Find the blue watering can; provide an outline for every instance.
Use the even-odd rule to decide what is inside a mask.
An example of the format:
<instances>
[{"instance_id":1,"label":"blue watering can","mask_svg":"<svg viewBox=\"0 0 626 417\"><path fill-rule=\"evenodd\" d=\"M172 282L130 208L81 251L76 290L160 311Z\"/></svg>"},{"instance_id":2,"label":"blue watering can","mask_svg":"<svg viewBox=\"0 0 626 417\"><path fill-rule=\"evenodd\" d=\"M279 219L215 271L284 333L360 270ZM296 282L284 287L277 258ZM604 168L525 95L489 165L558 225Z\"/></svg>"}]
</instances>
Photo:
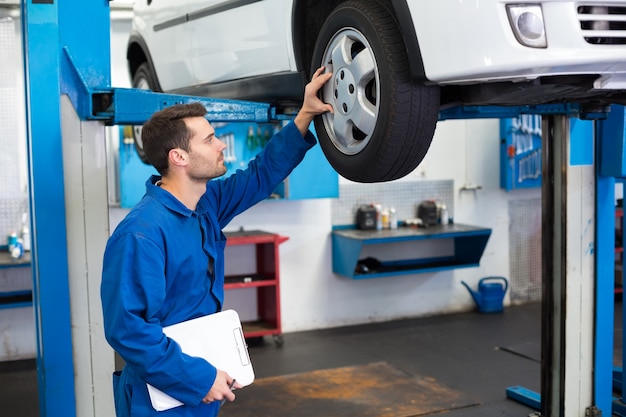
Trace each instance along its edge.
<instances>
[{"instance_id":1,"label":"blue watering can","mask_svg":"<svg viewBox=\"0 0 626 417\"><path fill-rule=\"evenodd\" d=\"M481 279L480 279L477 292L472 290L466 282L462 281L461 282L469 291L478 308L479 312L484 313L488 313L503 312L503 300L508 288L508 281L503 277L486 277Z\"/></svg>"}]
</instances>

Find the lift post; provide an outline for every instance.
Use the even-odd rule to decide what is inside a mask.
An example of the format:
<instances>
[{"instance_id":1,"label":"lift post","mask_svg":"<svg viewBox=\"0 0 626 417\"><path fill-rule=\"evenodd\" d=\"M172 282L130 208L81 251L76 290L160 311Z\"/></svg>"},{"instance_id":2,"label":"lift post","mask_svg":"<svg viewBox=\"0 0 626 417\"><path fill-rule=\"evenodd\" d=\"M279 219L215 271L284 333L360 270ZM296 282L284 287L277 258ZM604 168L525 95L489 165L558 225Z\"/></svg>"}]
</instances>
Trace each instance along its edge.
<instances>
[{"instance_id":1,"label":"lift post","mask_svg":"<svg viewBox=\"0 0 626 417\"><path fill-rule=\"evenodd\" d=\"M577 120L562 115L544 116L542 138L543 171L542 180L542 326L541 410L543 416L587 416L588 410L594 406L593 389L594 316L595 270L595 183L593 134L578 135L570 125Z\"/></svg>"},{"instance_id":2,"label":"lift post","mask_svg":"<svg viewBox=\"0 0 626 417\"><path fill-rule=\"evenodd\" d=\"M615 278L614 271L615 258L614 243L610 242L616 238L614 234L616 218L611 206L615 200L615 192L616 178L622 181L626 176L626 106L613 106L606 120L599 124L597 131L599 146L598 157L597 196L598 258L597 275L598 279L597 300L598 317L614 317L614 299ZM614 329L612 320L601 321L597 320L596 341L596 362L603 362L604 366L599 366L598 371L596 391L606 393L618 392L619 396L606 398L606 402L612 400L612 413L621 416L626 416L626 406L624 400L624 374L621 367L613 367L613 350L614 346L613 333ZM625 322L624 317L626 310L622 310L622 326ZM624 359L626 352L622 350L622 364L626 363ZM601 249L600 244L606 245ZM619 221L624 221L622 216ZM600 237L603 232L604 238Z\"/></svg>"},{"instance_id":3,"label":"lift post","mask_svg":"<svg viewBox=\"0 0 626 417\"><path fill-rule=\"evenodd\" d=\"M35 315L40 416L76 416L76 398L74 390L74 372L66 239L66 226L62 158L61 149L62 143L59 100L59 81L60 77L58 47L60 43L58 5L33 2L22 2L22 15L26 69L27 135L29 176L29 195L32 241L31 253L33 278L33 307Z\"/></svg>"},{"instance_id":4,"label":"lift post","mask_svg":"<svg viewBox=\"0 0 626 417\"><path fill-rule=\"evenodd\" d=\"M624 119L623 106L613 106L606 119L595 120L593 127L581 127L578 120L555 116L543 117L542 228L543 285L542 298L542 366L541 395L520 387L509 387L506 392L508 397L541 411L542 416L588 416L611 415L615 408L612 404L614 285L615 176L624 175L615 169L615 159L624 153L619 150L624 146L624 132L614 128L609 121L616 118Z\"/></svg>"}]
</instances>

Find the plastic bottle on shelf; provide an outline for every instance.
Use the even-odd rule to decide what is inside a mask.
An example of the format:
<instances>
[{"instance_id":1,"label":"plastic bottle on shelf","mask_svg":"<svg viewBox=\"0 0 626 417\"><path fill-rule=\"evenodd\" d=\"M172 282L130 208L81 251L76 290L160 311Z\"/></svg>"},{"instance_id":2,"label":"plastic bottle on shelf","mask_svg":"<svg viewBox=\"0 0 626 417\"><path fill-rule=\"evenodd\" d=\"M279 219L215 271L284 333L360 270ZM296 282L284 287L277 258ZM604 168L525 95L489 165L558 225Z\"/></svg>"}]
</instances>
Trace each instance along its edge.
<instances>
[{"instance_id":1,"label":"plastic bottle on shelf","mask_svg":"<svg viewBox=\"0 0 626 417\"><path fill-rule=\"evenodd\" d=\"M11 259L15 261L19 260L22 256L24 251L21 240L16 232L12 232L9 236L8 243L8 249Z\"/></svg>"},{"instance_id":2,"label":"plastic bottle on shelf","mask_svg":"<svg viewBox=\"0 0 626 417\"><path fill-rule=\"evenodd\" d=\"M447 208L445 204L442 204L440 211L440 223L443 225L445 225L449 223L448 213Z\"/></svg>"},{"instance_id":3,"label":"plastic bottle on shelf","mask_svg":"<svg viewBox=\"0 0 626 417\"><path fill-rule=\"evenodd\" d=\"M398 227L398 222L396 209L393 207L391 207L389 211L389 219L390 229L397 229Z\"/></svg>"},{"instance_id":4,"label":"plastic bottle on shelf","mask_svg":"<svg viewBox=\"0 0 626 417\"><path fill-rule=\"evenodd\" d=\"M388 208L383 208L382 211L382 228L385 229L389 229L390 227L390 212Z\"/></svg>"},{"instance_id":5,"label":"plastic bottle on shelf","mask_svg":"<svg viewBox=\"0 0 626 417\"><path fill-rule=\"evenodd\" d=\"M25 212L22 217L22 225L20 230L19 237L22 241L23 251L30 251L31 249L31 240L29 228L27 224L27 215Z\"/></svg>"},{"instance_id":6,"label":"plastic bottle on shelf","mask_svg":"<svg viewBox=\"0 0 626 417\"><path fill-rule=\"evenodd\" d=\"M7 243L7 249L9 253L11 253L13 249L17 244L18 240L18 234L15 232L10 232L8 236Z\"/></svg>"},{"instance_id":7,"label":"plastic bottle on shelf","mask_svg":"<svg viewBox=\"0 0 626 417\"><path fill-rule=\"evenodd\" d=\"M381 230L383 229L382 212L382 208L381 204L377 203L374 206L376 210L376 230Z\"/></svg>"}]
</instances>

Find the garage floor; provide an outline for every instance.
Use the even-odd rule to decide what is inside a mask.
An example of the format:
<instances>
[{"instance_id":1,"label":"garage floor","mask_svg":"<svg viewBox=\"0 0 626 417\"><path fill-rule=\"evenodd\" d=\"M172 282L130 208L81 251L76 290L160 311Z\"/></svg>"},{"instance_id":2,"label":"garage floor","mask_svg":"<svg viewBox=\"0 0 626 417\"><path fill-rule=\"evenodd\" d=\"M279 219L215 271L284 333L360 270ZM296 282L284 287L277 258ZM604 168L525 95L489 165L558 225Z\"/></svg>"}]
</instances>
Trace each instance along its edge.
<instances>
[{"instance_id":1,"label":"garage floor","mask_svg":"<svg viewBox=\"0 0 626 417\"><path fill-rule=\"evenodd\" d=\"M507 399L505 393L506 387L518 385L540 393L540 332L541 304L533 303L520 306L509 307L501 314L484 315L476 313L466 313L323 330L284 334L284 347L276 348L271 337L265 337L262 342L250 341L250 353L257 378L384 362L397 369L420 377L431 378L439 384L473 399L476 405L437 413L437 417L507 416L524 417L536 410ZM0 363L0 416L38 417L37 394L37 378L33 360L16 362ZM616 351L621 351L621 303L616 304ZM621 366L621 360L617 354L616 360Z\"/></svg>"}]
</instances>

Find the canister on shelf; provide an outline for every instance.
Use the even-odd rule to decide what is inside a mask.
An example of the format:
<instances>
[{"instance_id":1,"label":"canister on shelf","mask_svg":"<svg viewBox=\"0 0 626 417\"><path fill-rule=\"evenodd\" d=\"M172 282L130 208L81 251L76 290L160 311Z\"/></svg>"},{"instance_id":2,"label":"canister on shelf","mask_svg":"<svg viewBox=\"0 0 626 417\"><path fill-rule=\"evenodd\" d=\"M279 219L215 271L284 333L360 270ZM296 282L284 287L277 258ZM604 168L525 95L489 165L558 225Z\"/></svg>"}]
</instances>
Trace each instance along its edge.
<instances>
[{"instance_id":1,"label":"canister on shelf","mask_svg":"<svg viewBox=\"0 0 626 417\"><path fill-rule=\"evenodd\" d=\"M7 240L8 252L11 253L13 248L14 248L18 241L18 237L16 232L11 232L8 236Z\"/></svg>"},{"instance_id":2,"label":"canister on shelf","mask_svg":"<svg viewBox=\"0 0 626 417\"><path fill-rule=\"evenodd\" d=\"M356 223L358 228L362 230L375 230L377 222L377 211L373 206L369 205L363 205L357 210Z\"/></svg>"},{"instance_id":3,"label":"canister on shelf","mask_svg":"<svg viewBox=\"0 0 626 417\"><path fill-rule=\"evenodd\" d=\"M436 225L438 222L438 210L435 201L431 200L426 200L421 202L419 206L418 205L417 217L422 220L422 226L427 227Z\"/></svg>"}]
</instances>

